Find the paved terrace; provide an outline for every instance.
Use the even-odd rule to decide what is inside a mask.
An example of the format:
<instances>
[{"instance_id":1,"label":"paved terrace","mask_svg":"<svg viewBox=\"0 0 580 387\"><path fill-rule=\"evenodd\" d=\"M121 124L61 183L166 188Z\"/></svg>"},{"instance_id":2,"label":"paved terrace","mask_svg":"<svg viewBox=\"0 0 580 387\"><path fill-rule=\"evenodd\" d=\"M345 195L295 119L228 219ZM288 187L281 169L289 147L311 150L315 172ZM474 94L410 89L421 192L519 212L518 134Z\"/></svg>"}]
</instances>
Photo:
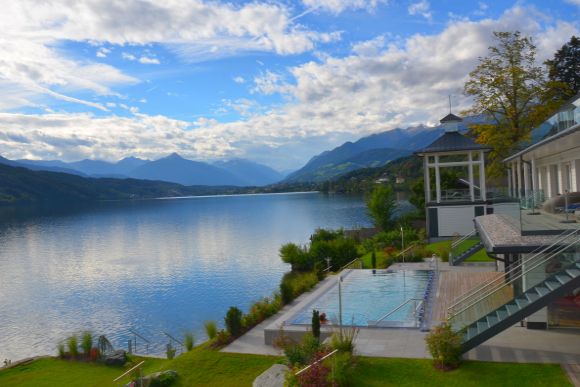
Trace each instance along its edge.
<instances>
[{"instance_id":1,"label":"paved terrace","mask_svg":"<svg viewBox=\"0 0 580 387\"><path fill-rule=\"evenodd\" d=\"M516 325L467 353L464 358L473 360L576 364L580 363L580 331L568 330L552 330L548 331L530 330ZM424 342L426 333L416 329L394 328L360 328L356 341L356 350L359 355L377 357L430 358ZM222 350L226 352L281 355L281 351L265 343L264 330L287 320L295 313L336 283L336 276L330 276L316 286L312 292L302 295L292 303L284 307L281 312L260 324ZM462 276L467 275L474 280L483 280L497 275L494 264L486 264L463 266L449 266L445 263L439 263L440 279L433 309L434 324L441 319L449 301L469 285L468 281L461 280ZM429 263L394 264L391 269L430 269Z\"/></svg>"}]
</instances>

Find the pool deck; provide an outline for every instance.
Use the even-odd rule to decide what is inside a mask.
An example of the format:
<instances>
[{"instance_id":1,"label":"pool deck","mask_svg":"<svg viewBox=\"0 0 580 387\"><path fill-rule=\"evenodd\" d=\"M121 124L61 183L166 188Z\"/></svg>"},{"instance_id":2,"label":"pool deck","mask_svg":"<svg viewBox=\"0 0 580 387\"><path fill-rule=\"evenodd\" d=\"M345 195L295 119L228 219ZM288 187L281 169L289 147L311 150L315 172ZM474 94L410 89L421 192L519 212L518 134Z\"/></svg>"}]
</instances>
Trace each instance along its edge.
<instances>
[{"instance_id":1,"label":"pool deck","mask_svg":"<svg viewBox=\"0 0 580 387\"><path fill-rule=\"evenodd\" d=\"M580 364L580 330L531 330L515 325L464 355L464 359L487 361ZM431 358L426 349L425 340L426 333L416 329L394 328L365 328L360 328L355 343L357 354L361 356L411 358ZM330 276L317 285L311 292L302 295L289 305L285 306L279 313L263 322L223 349L224 352L246 353L270 355L282 355L281 351L273 346L265 344L265 330L276 331L296 313L335 284L338 276ZM496 275L492 265L449 266L445 263L439 263L440 277L445 281L454 277L453 273L461 272L480 273L480 277ZM393 264L390 269L424 270L430 268L428 263ZM438 306L436 301L433 312L435 324L437 320L436 314L446 310L445 304ZM438 295L443 298L442 289L443 285L441 280L438 285ZM448 285L452 292L461 291L456 288L463 285ZM298 327L302 334L308 327ZM288 333L289 327L284 326L284 333Z\"/></svg>"}]
</instances>

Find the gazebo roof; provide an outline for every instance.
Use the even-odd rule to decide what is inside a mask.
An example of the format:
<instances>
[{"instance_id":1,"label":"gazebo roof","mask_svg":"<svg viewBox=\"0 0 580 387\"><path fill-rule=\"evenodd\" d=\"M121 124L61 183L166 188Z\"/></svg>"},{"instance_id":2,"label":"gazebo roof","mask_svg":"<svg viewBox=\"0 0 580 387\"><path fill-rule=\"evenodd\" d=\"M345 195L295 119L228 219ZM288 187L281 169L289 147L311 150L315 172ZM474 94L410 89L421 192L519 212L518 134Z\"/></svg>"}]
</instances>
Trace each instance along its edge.
<instances>
[{"instance_id":1,"label":"gazebo roof","mask_svg":"<svg viewBox=\"0 0 580 387\"><path fill-rule=\"evenodd\" d=\"M414 153L420 155L429 153L450 152L460 151L479 150L488 151L492 148L477 143L470 138L458 132L446 132L431 144L424 148ZM441 120L442 123L449 115Z\"/></svg>"},{"instance_id":2,"label":"gazebo roof","mask_svg":"<svg viewBox=\"0 0 580 387\"><path fill-rule=\"evenodd\" d=\"M462 120L463 119L451 113L450 113L439 121L443 124L445 123L448 122L461 122Z\"/></svg>"}]
</instances>

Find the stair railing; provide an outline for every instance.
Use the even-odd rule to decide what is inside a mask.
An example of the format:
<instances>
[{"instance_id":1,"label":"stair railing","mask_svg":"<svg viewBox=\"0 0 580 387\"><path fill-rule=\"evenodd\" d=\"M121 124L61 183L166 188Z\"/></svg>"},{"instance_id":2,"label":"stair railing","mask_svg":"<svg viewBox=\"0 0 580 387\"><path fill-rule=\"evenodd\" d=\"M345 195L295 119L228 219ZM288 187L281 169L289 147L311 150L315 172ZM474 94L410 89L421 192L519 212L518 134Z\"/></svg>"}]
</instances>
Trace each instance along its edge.
<instances>
[{"instance_id":1,"label":"stair railing","mask_svg":"<svg viewBox=\"0 0 580 387\"><path fill-rule=\"evenodd\" d=\"M459 306L468 302L474 297L498 283L503 283L506 277L509 277L520 269L523 264L528 264L539 257L543 256L546 252L555 248L559 245L565 244L566 240L574 237L580 234L580 230L572 230L574 231L567 230L555 238L555 239L549 246L541 246L532 251L532 256L526 259L522 259L522 262L512 268L502 276L499 276L491 281L485 282L471 289L462 295L456 298L451 306L448 307L447 314L452 315Z\"/></svg>"},{"instance_id":2,"label":"stair railing","mask_svg":"<svg viewBox=\"0 0 580 387\"><path fill-rule=\"evenodd\" d=\"M476 234L476 230L473 230L473 231L467 234L452 242L451 247L453 249L455 248L464 241L473 236Z\"/></svg>"},{"instance_id":3,"label":"stair railing","mask_svg":"<svg viewBox=\"0 0 580 387\"><path fill-rule=\"evenodd\" d=\"M453 320L457 320L461 314L466 314L473 307L489 299L503 289L511 287L516 280L518 280L528 273L574 246L580 245L580 236L578 236L570 243L559 246L554 250L547 253L542 259L523 270L516 276L515 276L508 281L484 292L481 296L448 317L448 321L453 324ZM481 316L477 316L475 319L471 318L472 321L465 322L461 325L465 326L470 324L489 313L489 310ZM517 298L517 295L513 295L512 299ZM518 265L521 270L522 264ZM580 260L580 257L575 260Z\"/></svg>"}]
</instances>

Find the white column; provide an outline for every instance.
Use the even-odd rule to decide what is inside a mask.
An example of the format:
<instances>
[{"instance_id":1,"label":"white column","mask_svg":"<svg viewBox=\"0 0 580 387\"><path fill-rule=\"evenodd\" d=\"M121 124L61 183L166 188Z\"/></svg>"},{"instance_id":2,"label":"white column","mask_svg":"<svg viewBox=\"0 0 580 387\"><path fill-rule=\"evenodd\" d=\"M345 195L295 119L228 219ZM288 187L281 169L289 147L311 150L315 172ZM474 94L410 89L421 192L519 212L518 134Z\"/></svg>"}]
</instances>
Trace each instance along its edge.
<instances>
[{"instance_id":1,"label":"white column","mask_svg":"<svg viewBox=\"0 0 580 387\"><path fill-rule=\"evenodd\" d=\"M532 158L531 163L532 184L532 189L533 191L537 191L538 189L538 181L537 176L538 172L536 168L535 158Z\"/></svg>"},{"instance_id":2,"label":"white column","mask_svg":"<svg viewBox=\"0 0 580 387\"><path fill-rule=\"evenodd\" d=\"M439 160L439 156L435 154L435 168L436 188L436 199L437 203L441 203L441 192L440 179Z\"/></svg>"},{"instance_id":3,"label":"white column","mask_svg":"<svg viewBox=\"0 0 580 387\"><path fill-rule=\"evenodd\" d=\"M424 157L424 179L425 193L426 203L432 202L431 201L430 178L429 173L428 160L429 156L427 155L425 156Z\"/></svg>"},{"instance_id":4,"label":"white column","mask_svg":"<svg viewBox=\"0 0 580 387\"><path fill-rule=\"evenodd\" d=\"M487 193L486 192L486 182L485 167L485 163L484 152L480 151L479 159L480 173L480 184L481 198L482 200L486 200Z\"/></svg>"},{"instance_id":5,"label":"white column","mask_svg":"<svg viewBox=\"0 0 580 387\"><path fill-rule=\"evenodd\" d=\"M562 194L560 195L564 194L564 186L563 179L564 167L562 163L561 162L557 164L557 187L558 193Z\"/></svg>"},{"instance_id":6,"label":"white column","mask_svg":"<svg viewBox=\"0 0 580 387\"><path fill-rule=\"evenodd\" d=\"M468 163L469 161L468 168L469 182L470 184L469 188L470 192L470 197L472 202L475 201L474 190L474 180L473 171L472 156L472 152L468 152Z\"/></svg>"},{"instance_id":7,"label":"white column","mask_svg":"<svg viewBox=\"0 0 580 387\"><path fill-rule=\"evenodd\" d=\"M512 162L512 197L514 197L514 198L518 196L517 189L517 164L514 160L514 162Z\"/></svg>"},{"instance_id":8,"label":"white column","mask_svg":"<svg viewBox=\"0 0 580 387\"><path fill-rule=\"evenodd\" d=\"M512 193L512 188L513 190L512 183L512 178L513 170L510 164L510 168L507 169L507 176L508 192L508 196L513 196Z\"/></svg>"},{"instance_id":9,"label":"white column","mask_svg":"<svg viewBox=\"0 0 580 387\"><path fill-rule=\"evenodd\" d=\"M522 181L521 164L520 160L518 158L517 163L517 198L521 198Z\"/></svg>"},{"instance_id":10,"label":"white column","mask_svg":"<svg viewBox=\"0 0 580 387\"><path fill-rule=\"evenodd\" d=\"M540 190L544 191L543 184L544 184L543 173L543 167L539 167L538 169L537 167L537 189Z\"/></svg>"},{"instance_id":11,"label":"white column","mask_svg":"<svg viewBox=\"0 0 580 387\"><path fill-rule=\"evenodd\" d=\"M546 168L546 198L550 198L553 197L553 190L552 183L553 177L552 173L553 173L552 169L550 165L547 165Z\"/></svg>"},{"instance_id":12,"label":"white column","mask_svg":"<svg viewBox=\"0 0 580 387\"><path fill-rule=\"evenodd\" d=\"M527 163L523 162L522 163L523 168L524 186L524 197L527 197L530 189L529 184L529 166Z\"/></svg>"},{"instance_id":13,"label":"white column","mask_svg":"<svg viewBox=\"0 0 580 387\"><path fill-rule=\"evenodd\" d=\"M574 160L571 162L572 168L572 182L573 192L579 192L580 190L580 159L576 159L578 160Z\"/></svg>"}]
</instances>

